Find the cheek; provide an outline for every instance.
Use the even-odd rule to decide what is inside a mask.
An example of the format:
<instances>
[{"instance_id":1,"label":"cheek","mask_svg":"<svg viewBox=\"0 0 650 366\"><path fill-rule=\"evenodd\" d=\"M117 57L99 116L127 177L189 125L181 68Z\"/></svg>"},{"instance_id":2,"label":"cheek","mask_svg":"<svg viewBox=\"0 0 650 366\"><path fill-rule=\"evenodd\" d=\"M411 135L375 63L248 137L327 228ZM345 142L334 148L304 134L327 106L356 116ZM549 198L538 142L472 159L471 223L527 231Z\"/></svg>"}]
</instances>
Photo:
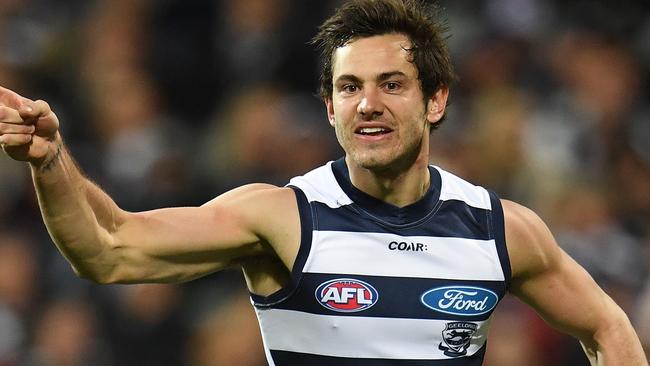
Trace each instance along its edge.
<instances>
[{"instance_id":1,"label":"cheek","mask_svg":"<svg viewBox=\"0 0 650 366\"><path fill-rule=\"evenodd\" d=\"M349 97L345 98L341 98L334 101L334 113L337 117L341 117L351 119L356 113L359 102L356 97Z\"/></svg>"},{"instance_id":2,"label":"cheek","mask_svg":"<svg viewBox=\"0 0 650 366\"><path fill-rule=\"evenodd\" d=\"M343 144L345 139L344 134L345 129L343 127L340 122L340 118L337 118L336 122L332 124L333 128L334 128L336 137L340 144Z\"/></svg>"},{"instance_id":3,"label":"cheek","mask_svg":"<svg viewBox=\"0 0 650 366\"><path fill-rule=\"evenodd\" d=\"M412 141L421 140L423 136L429 134L429 129L428 125L429 123L426 118L426 117L418 114L410 116L410 121L411 121L408 125L408 127L401 131L401 137L405 140Z\"/></svg>"},{"instance_id":4,"label":"cheek","mask_svg":"<svg viewBox=\"0 0 650 366\"><path fill-rule=\"evenodd\" d=\"M354 114L347 105L338 105L334 112L333 117L333 121L330 121L330 125L331 125L337 130L337 134L340 133L345 133L345 129L351 124L354 119Z\"/></svg>"}]
</instances>

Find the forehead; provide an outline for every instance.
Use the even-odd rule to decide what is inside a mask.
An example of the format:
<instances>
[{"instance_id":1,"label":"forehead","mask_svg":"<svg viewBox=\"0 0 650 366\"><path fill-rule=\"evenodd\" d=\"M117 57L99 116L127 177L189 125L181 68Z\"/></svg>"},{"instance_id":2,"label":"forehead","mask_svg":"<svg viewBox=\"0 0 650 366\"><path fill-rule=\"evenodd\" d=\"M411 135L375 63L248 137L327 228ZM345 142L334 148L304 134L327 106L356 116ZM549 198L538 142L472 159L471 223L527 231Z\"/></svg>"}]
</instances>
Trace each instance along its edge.
<instances>
[{"instance_id":1,"label":"forehead","mask_svg":"<svg viewBox=\"0 0 650 366\"><path fill-rule=\"evenodd\" d=\"M336 49L333 55L332 69L333 79L336 80L339 75L354 75L361 78L368 78L385 72L400 71L409 76L416 77L417 73L416 69L413 63L409 61L410 56L407 50L412 46L407 36L400 34L388 34L384 35L360 38Z\"/></svg>"}]
</instances>

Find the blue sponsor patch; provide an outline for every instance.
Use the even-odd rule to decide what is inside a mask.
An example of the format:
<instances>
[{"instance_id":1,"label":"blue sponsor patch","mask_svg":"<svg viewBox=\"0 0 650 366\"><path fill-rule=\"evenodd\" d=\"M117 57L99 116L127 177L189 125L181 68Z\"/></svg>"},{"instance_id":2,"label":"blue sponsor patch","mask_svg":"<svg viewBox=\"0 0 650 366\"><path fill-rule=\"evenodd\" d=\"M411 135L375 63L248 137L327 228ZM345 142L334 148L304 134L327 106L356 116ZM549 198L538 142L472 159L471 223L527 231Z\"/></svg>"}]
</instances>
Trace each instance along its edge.
<instances>
[{"instance_id":1,"label":"blue sponsor patch","mask_svg":"<svg viewBox=\"0 0 650 366\"><path fill-rule=\"evenodd\" d=\"M498 302L498 295L492 291L480 287L462 286L448 286L431 289L424 293L421 297L421 302L430 309L447 314L463 316L475 316L485 314L494 309Z\"/></svg>"}]
</instances>

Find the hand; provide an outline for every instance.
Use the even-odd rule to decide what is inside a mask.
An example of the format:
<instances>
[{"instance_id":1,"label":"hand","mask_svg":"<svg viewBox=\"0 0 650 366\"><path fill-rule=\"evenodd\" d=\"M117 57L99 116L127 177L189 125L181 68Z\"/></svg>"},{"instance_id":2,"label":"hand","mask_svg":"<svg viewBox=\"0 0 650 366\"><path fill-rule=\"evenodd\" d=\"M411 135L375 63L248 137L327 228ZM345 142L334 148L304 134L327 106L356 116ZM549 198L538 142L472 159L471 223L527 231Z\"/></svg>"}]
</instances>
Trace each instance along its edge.
<instances>
[{"instance_id":1,"label":"hand","mask_svg":"<svg viewBox=\"0 0 650 366\"><path fill-rule=\"evenodd\" d=\"M60 137L58 132L59 128L59 122L57 117L46 102L41 100L35 101L25 98L8 89L0 87L0 144L5 152L13 159L38 164L48 160L49 156L57 151L56 144Z\"/></svg>"}]
</instances>

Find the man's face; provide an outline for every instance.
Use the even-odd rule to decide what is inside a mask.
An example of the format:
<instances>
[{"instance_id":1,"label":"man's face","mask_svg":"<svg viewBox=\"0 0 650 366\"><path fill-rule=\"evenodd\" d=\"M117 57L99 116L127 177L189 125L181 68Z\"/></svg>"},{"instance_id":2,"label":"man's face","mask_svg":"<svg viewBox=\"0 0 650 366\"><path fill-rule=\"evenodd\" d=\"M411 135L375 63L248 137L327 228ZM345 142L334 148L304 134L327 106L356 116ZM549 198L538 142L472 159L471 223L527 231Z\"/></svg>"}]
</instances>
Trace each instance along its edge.
<instances>
[{"instance_id":1,"label":"man's face","mask_svg":"<svg viewBox=\"0 0 650 366\"><path fill-rule=\"evenodd\" d=\"M425 102L415 66L409 60L408 49L411 45L407 37L400 34L390 34L359 39L335 50L332 66L333 78L333 88L332 99L326 101L330 123L335 127L337 139L348 155L348 162L377 172L385 169L409 167L419 157L425 158L428 151L428 124L437 122L441 118L446 101L447 89L439 91Z\"/></svg>"}]
</instances>

